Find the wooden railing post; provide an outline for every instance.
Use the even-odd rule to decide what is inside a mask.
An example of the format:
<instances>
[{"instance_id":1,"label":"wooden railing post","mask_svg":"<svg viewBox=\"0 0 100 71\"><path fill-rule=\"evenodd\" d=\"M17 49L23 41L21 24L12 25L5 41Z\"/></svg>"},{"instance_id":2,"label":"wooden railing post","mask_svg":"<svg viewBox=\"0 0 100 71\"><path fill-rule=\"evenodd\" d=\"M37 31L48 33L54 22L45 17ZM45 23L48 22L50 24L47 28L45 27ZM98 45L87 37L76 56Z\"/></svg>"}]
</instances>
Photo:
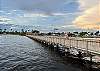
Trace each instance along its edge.
<instances>
[{"instance_id":1,"label":"wooden railing post","mask_svg":"<svg viewBox=\"0 0 100 71\"><path fill-rule=\"evenodd\" d=\"M88 41L86 41L86 50L88 54Z\"/></svg>"},{"instance_id":2,"label":"wooden railing post","mask_svg":"<svg viewBox=\"0 0 100 71\"><path fill-rule=\"evenodd\" d=\"M69 39L70 41L70 48L71 46L71 39Z\"/></svg>"},{"instance_id":3,"label":"wooden railing post","mask_svg":"<svg viewBox=\"0 0 100 71\"><path fill-rule=\"evenodd\" d=\"M66 45L66 38L64 38L64 45Z\"/></svg>"}]
</instances>

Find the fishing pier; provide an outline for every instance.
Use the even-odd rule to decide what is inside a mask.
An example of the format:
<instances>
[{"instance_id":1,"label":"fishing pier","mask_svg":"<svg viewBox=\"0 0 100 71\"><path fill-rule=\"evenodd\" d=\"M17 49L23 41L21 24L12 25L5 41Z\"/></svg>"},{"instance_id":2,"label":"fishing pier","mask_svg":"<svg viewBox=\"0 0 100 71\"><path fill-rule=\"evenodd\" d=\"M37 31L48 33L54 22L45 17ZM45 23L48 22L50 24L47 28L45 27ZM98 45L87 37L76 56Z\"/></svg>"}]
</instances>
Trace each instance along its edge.
<instances>
[{"instance_id":1,"label":"fishing pier","mask_svg":"<svg viewBox=\"0 0 100 71\"><path fill-rule=\"evenodd\" d=\"M50 48L55 50L56 51L62 56L70 57L75 59L87 61L96 63L99 65L94 66L98 68L99 66L100 68L100 38L88 38L74 37L59 36L39 36L29 35L25 35L28 37L44 45L49 47Z\"/></svg>"}]
</instances>

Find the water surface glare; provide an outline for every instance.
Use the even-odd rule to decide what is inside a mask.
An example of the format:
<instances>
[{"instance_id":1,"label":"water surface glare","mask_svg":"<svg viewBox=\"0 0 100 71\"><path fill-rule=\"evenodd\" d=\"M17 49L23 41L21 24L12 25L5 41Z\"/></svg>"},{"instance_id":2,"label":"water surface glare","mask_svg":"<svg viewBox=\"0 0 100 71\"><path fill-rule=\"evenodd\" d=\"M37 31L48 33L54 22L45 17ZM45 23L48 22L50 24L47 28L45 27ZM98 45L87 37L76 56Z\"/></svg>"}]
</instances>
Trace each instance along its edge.
<instances>
[{"instance_id":1,"label":"water surface glare","mask_svg":"<svg viewBox=\"0 0 100 71\"><path fill-rule=\"evenodd\" d=\"M74 64L69 63L65 63L65 62L60 56L56 54L52 51L51 51L46 47L41 46L40 44L24 36L12 35L0 35L0 71L83 71L82 69L78 67L73 65Z\"/></svg>"}]
</instances>

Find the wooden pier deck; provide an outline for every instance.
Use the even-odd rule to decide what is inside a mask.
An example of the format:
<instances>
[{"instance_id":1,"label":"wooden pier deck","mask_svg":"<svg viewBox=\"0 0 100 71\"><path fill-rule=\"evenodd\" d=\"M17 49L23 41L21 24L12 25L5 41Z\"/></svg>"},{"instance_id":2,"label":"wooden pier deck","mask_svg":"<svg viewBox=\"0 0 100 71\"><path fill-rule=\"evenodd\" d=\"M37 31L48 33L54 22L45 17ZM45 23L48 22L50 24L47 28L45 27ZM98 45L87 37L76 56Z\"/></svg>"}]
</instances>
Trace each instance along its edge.
<instances>
[{"instance_id":1,"label":"wooden pier deck","mask_svg":"<svg viewBox=\"0 0 100 71\"><path fill-rule=\"evenodd\" d=\"M77 55L80 50L83 54L83 52L87 54L87 56L84 56L83 59L87 60L91 60L91 56L88 56L88 54L92 54L93 56L92 57L92 61L97 63L100 62L100 38L87 38L73 37L68 37L62 36L64 37L60 36L39 36L27 35L27 37L39 40L44 42L45 43L53 44L51 43L56 44L62 45L66 52L67 50L65 49L70 48L70 53L75 54L73 55Z\"/></svg>"},{"instance_id":2,"label":"wooden pier deck","mask_svg":"<svg viewBox=\"0 0 100 71\"><path fill-rule=\"evenodd\" d=\"M27 36L35 38L42 40L44 40L48 42L57 44L58 43L66 46L73 47L77 48L78 49L89 51L96 54L100 54L100 38L83 38L75 37L71 37L67 38L69 37L65 37L51 36L35 36L27 35Z\"/></svg>"}]
</instances>

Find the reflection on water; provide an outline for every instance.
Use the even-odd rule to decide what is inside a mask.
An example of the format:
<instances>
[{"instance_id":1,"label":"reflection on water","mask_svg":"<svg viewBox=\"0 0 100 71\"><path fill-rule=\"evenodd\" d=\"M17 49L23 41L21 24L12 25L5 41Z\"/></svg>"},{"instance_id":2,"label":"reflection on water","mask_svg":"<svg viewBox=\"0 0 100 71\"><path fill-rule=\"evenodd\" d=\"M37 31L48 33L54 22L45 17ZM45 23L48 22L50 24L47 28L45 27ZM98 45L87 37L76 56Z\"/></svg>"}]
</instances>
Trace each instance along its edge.
<instances>
[{"instance_id":1,"label":"reflection on water","mask_svg":"<svg viewBox=\"0 0 100 71\"><path fill-rule=\"evenodd\" d=\"M56 54L45 47L42 47L41 45L34 41L24 36L12 35L1 35L0 38L0 71L84 71L79 68L75 66L70 63L64 63L65 61L60 57Z\"/></svg>"}]
</instances>

